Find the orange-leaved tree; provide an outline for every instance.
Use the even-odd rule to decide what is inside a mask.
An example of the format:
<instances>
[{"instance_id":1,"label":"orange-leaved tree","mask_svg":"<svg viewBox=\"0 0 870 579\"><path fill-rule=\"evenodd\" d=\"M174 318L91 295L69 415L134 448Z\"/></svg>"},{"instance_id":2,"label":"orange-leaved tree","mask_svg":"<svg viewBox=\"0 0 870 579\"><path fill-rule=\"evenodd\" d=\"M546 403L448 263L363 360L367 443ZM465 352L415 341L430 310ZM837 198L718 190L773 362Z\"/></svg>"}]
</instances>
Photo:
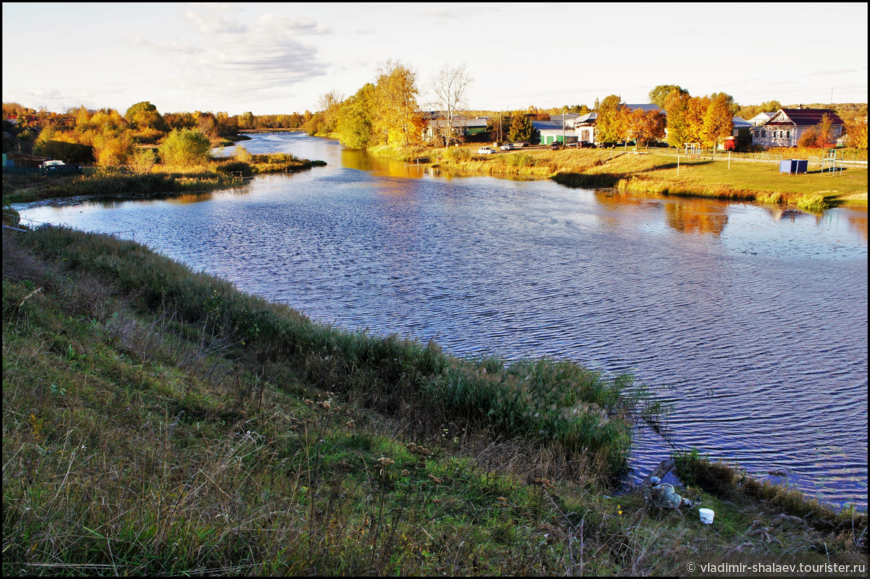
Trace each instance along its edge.
<instances>
[{"instance_id":1,"label":"orange-leaved tree","mask_svg":"<svg viewBox=\"0 0 870 579\"><path fill-rule=\"evenodd\" d=\"M662 111L656 110L645 111L638 108L631 112L628 118L630 133L639 145L644 145L651 141L659 140L665 136L665 130L666 118Z\"/></svg>"}]
</instances>

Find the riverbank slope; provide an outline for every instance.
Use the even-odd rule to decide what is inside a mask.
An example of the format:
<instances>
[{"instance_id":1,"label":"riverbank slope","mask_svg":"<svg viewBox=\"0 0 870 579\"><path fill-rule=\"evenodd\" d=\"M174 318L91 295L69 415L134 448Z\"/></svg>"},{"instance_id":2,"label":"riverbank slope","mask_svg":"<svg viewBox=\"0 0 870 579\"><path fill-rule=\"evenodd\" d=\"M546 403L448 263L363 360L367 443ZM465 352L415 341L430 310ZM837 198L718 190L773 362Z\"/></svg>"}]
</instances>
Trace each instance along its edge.
<instances>
[{"instance_id":1,"label":"riverbank slope","mask_svg":"<svg viewBox=\"0 0 870 579\"><path fill-rule=\"evenodd\" d=\"M293 309L241 293L222 280L192 271L133 242L51 227L27 233L3 231L3 573L42 572L81 574L231 573L236 574L679 574L693 556L712 562L726 553L819 563L856 561L865 515L818 509L807 519L782 517L786 505L738 492L733 478L718 495L700 485L682 492L717 512L713 527L702 526L694 509L681 513L645 509L639 495L612 497L606 483L610 466L624 459L628 424L658 415L652 400L628 396L626 380L611 382L572 364L530 360L506 368L500 360L466 361L442 354L437 345L348 333L314 324Z\"/></svg>"}]
</instances>

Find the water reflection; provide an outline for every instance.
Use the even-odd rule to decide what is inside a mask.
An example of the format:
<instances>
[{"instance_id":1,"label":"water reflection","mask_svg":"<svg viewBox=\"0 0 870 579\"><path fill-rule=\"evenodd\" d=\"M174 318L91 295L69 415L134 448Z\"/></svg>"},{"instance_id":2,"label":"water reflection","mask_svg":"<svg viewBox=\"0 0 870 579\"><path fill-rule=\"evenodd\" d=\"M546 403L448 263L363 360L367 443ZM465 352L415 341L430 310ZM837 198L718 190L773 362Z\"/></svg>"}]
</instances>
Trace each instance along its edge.
<instances>
[{"instance_id":1,"label":"water reflection","mask_svg":"<svg viewBox=\"0 0 870 579\"><path fill-rule=\"evenodd\" d=\"M685 202L681 201L665 204L665 214L668 225L676 231L694 234L709 234L719 238L728 222L727 208L718 204L702 200L693 200L693 202Z\"/></svg>"},{"instance_id":2,"label":"water reflection","mask_svg":"<svg viewBox=\"0 0 870 579\"><path fill-rule=\"evenodd\" d=\"M865 242L868 241L868 217L866 213L862 215L855 211L855 214L847 216L847 220L851 230L859 235Z\"/></svg>"},{"instance_id":3,"label":"water reflection","mask_svg":"<svg viewBox=\"0 0 870 579\"><path fill-rule=\"evenodd\" d=\"M594 198L601 206L616 212L623 212L628 208L658 215L662 208L665 222L673 231L691 234L708 234L719 238L728 222L729 203L725 201L700 198L678 198L657 194L645 194L641 195L613 189L601 189L595 191ZM608 223L613 223L608 219L603 220Z\"/></svg>"},{"instance_id":4,"label":"water reflection","mask_svg":"<svg viewBox=\"0 0 870 579\"><path fill-rule=\"evenodd\" d=\"M412 164L407 164L403 161L371 156L362 150L345 149L341 150L341 162L343 167L371 172L376 177L423 178L427 173L424 167Z\"/></svg>"}]
</instances>

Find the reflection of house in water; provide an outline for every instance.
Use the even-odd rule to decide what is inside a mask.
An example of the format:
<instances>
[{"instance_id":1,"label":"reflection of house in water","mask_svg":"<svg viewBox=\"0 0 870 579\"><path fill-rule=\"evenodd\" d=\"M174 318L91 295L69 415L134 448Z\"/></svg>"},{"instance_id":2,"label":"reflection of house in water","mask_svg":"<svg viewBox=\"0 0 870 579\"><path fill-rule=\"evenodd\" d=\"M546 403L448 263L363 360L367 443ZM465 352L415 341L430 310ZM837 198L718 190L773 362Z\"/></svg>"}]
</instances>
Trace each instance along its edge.
<instances>
[{"instance_id":1,"label":"reflection of house in water","mask_svg":"<svg viewBox=\"0 0 870 579\"><path fill-rule=\"evenodd\" d=\"M718 237L724 229L728 221L725 205L693 200L689 203L679 202L664 204L667 224L675 230L684 233L707 233Z\"/></svg>"},{"instance_id":2,"label":"reflection of house in water","mask_svg":"<svg viewBox=\"0 0 870 579\"><path fill-rule=\"evenodd\" d=\"M807 214L802 211L792 208L788 208L778 205L763 205L763 207L769 211L775 221L779 221L783 219L787 219L794 222L796 218L803 216Z\"/></svg>"},{"instance_id":3,"label":"reflection of house in water","mask_svg":"<svg viewBox=\"0 0 870 579\"><path fill-rule=\"evenodd\" d=\"M851 215L847 217L850 228L852 231L860 235L865 242L868 240L868 216L866 213L862 215Z\"/></svg>"}]
</instances>

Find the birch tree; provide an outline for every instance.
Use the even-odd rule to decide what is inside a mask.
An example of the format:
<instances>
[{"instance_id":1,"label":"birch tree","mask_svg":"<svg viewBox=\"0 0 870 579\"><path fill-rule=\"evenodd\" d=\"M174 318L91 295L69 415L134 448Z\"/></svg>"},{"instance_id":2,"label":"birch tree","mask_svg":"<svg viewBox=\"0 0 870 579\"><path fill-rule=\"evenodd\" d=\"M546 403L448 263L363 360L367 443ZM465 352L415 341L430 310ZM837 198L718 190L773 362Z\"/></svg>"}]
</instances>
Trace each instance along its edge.
<instances>
[{"instance_id":1,"label":"birch tree","mask_svg":"<svg viewBox=\"0 0 870 579\"><path fill-rule=\"evenodd\" d=\"M466 106L467 91L473 81L464 64L454 68L445 64L432 79L430 85L434 94L435 104L443 113L446 121L445 125L441 129L447 147L453 139L453 123L459 112Z\"/></svg>"},{"instance_id":2,"label":"birch tree","mask_svg":"<svg viewBox=\"0 0 870 579\"><path fill-rule=\"evenodd\" d=\"M419 93L416 82L416 73L399 61L394 61L390 59L379 65L377 83L377 98L380 110L379 121L385 128L386 138L407 147L414 138L415 134L415 128L414 117L418 108L417 100Z\"/></svg>"}]
</instances>

